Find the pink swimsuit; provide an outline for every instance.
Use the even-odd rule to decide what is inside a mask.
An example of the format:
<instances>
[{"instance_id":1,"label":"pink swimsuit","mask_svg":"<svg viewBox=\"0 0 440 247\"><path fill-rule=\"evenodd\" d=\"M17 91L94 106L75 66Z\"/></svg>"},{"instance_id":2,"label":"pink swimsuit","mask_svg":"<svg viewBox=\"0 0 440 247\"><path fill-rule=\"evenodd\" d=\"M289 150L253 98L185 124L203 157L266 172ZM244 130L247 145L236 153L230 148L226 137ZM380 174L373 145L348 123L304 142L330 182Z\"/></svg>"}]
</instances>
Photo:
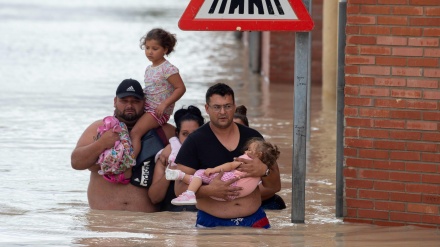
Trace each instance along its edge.
<instances>
[{"instance_id":1,"label":"pink swimsuit","mask_svg":"<svg viewBox=\"0 0 440 247\"><path fill-rule=\"evenodd\" d=\"M234 197L231 196L230 199L234 199L238 197L243 197L248 195L255 190L255 188L259 185L261 181L261 177L249 177L241 178L246 173L236 170L231 171L227 172L225 171L221 179L223 181L227 181L234 178L239 177L239 180L231 184L231 186L235 186L242 187L244 190L239 191L239 195ZM207 177L204 173L205 169L200 169L195 172L194 176L202 179L203 184L208 184L220 173L214 173ZM240 156L240 158L250 159L250 157L245 154ZM223 199L212 197L213 199L218 200L224 201Z\"/></svg>"}]
</instances>

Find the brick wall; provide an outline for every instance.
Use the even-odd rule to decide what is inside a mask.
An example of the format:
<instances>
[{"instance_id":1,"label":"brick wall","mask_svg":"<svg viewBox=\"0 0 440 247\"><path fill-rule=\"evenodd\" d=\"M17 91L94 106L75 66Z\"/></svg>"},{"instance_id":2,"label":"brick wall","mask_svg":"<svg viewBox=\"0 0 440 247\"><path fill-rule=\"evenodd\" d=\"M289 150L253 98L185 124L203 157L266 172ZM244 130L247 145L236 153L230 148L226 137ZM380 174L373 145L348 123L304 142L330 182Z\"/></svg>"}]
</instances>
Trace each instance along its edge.
<instances>
[{"instance_id":1,"label":"brick wall","mask_svg":"<svg viewBox=\"0 0 440 247\"><path fill-rule=\"evenodd\" d=\"M294 70L295 32L262 32L261 74L271 83L288 83L293 84L294 80ZM320 85L322 81L322 10L323 0L312 0L312 18L314 21L314 28L312 31L311 78L311 83Z\"/></svg>"},{"instance_id":2,"label":"brick wall","mask_svg":"<svg viewBox=\"0 0 440 247\"><path fill-rule=\"evenodd\" d=\"M345 167L344 171L345 183L345 221L371 223L381 225L406 225L410 224L433 227L440 227L440 110L440 92L439 88L440 72L439 66L440 62L440 0L347 0L347 7L346 45L345 128Z\"/></svg>"},{"instance_id":3,"label":"brick wall","mask_svg":"<svg viewBox=\"0 0 440 247\"><path fill-rule=\"evenodd\" d=\"M270 46L269 47L270 51L269 53L270 57L268 61L268 70L267 77L271 83L283 83L294 84L294 60L295 52L294 54L295 46L295 32L264 32L263 34L269 41Z\"/></svg>"}]
</instances>

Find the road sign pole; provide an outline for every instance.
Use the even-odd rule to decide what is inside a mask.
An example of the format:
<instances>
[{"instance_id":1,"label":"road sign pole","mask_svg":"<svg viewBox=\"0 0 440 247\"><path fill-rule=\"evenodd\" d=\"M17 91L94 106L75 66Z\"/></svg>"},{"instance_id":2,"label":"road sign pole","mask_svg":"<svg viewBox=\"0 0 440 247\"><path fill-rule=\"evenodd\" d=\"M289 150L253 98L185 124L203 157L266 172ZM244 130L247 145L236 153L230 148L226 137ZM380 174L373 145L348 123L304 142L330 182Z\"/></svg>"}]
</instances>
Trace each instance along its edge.
<instances>
[{"instance_id":1,"label":"road sign pole","mask_svg":"<svg viewBox=\"0 0 440 247\"><path fill-rule=\"evenodd\" d=\"M296 32L295 37L295 54L294 77L294 118L293 141L292 181L292 213L291 223L305 223L305 190L307 138L308 130L307 132L308 98L308 90L310 79L310 73L311 41L311 32ZM304 4L309 11L311 11L311 0L303 0Z\"/></svg>"},{"instance_id":2,"label":"road sign pole","mask_svg":"<svg viewBox=\"0 0 440 247\"><path fill-rule=\"evenodd\" d=\"M344 180L343 176L344 162L344 98L345 76L345 57L346 35L345 30L346 22L347 0L339 0L338 35L338 66L337 89L337 110L336 149L336 217L344 217Z\"/></svg>"}]
</instances>

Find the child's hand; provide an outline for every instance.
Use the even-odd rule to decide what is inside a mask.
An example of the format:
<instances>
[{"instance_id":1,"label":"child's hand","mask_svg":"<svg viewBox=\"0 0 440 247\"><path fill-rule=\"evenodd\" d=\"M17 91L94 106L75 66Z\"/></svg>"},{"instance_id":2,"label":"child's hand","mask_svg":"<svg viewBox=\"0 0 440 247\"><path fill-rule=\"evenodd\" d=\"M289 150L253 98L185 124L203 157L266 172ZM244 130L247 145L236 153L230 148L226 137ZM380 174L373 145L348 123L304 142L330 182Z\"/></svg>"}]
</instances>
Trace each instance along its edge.
<instances>
[{"instance_id":1,"label":"child's hand","mask_svg":"<svg viewBox=\"0 0 440 247\"><path fill-rule=\"evenodd\" d=\"M204 173L206 176L210 176L211 174L215 173L215 170L212 168L208 168L206 169L205 169Z\"/></svg>"},{"instance_id":2,"label":"child's hand","mask_svg":"<svg viewBox=\"0 0 440 247\"><path fill-rule=\"evenodd\" d=\"M164 111L167 106L166 107L165 103L162 103L156 108L155 113L158 118L161 118L163 115Z\"/></svg>"}]
</instances>

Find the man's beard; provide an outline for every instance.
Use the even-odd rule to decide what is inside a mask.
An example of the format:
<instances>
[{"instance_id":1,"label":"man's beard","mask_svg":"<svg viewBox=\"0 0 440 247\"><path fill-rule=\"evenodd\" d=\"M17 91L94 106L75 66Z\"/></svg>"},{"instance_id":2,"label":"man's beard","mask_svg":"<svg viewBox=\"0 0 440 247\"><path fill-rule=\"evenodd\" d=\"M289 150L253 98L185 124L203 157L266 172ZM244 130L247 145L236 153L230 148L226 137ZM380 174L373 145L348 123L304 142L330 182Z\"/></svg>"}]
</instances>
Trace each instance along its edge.
<instances>
[{"instance_id":1,"label":"man's beard","mask_svg":"<svg viewBox=\"0 0 440 247\"><path fill-rule=\"evenodd\" d=\"M117 109L115 109L115 117L117 117L119 119L124 121L125 122L131 123L132 122L136 122L139 118L140 117L139 114L136 113L132 114L125 114L125 113L120 111Z\"/></svg>"}]
</instances>

